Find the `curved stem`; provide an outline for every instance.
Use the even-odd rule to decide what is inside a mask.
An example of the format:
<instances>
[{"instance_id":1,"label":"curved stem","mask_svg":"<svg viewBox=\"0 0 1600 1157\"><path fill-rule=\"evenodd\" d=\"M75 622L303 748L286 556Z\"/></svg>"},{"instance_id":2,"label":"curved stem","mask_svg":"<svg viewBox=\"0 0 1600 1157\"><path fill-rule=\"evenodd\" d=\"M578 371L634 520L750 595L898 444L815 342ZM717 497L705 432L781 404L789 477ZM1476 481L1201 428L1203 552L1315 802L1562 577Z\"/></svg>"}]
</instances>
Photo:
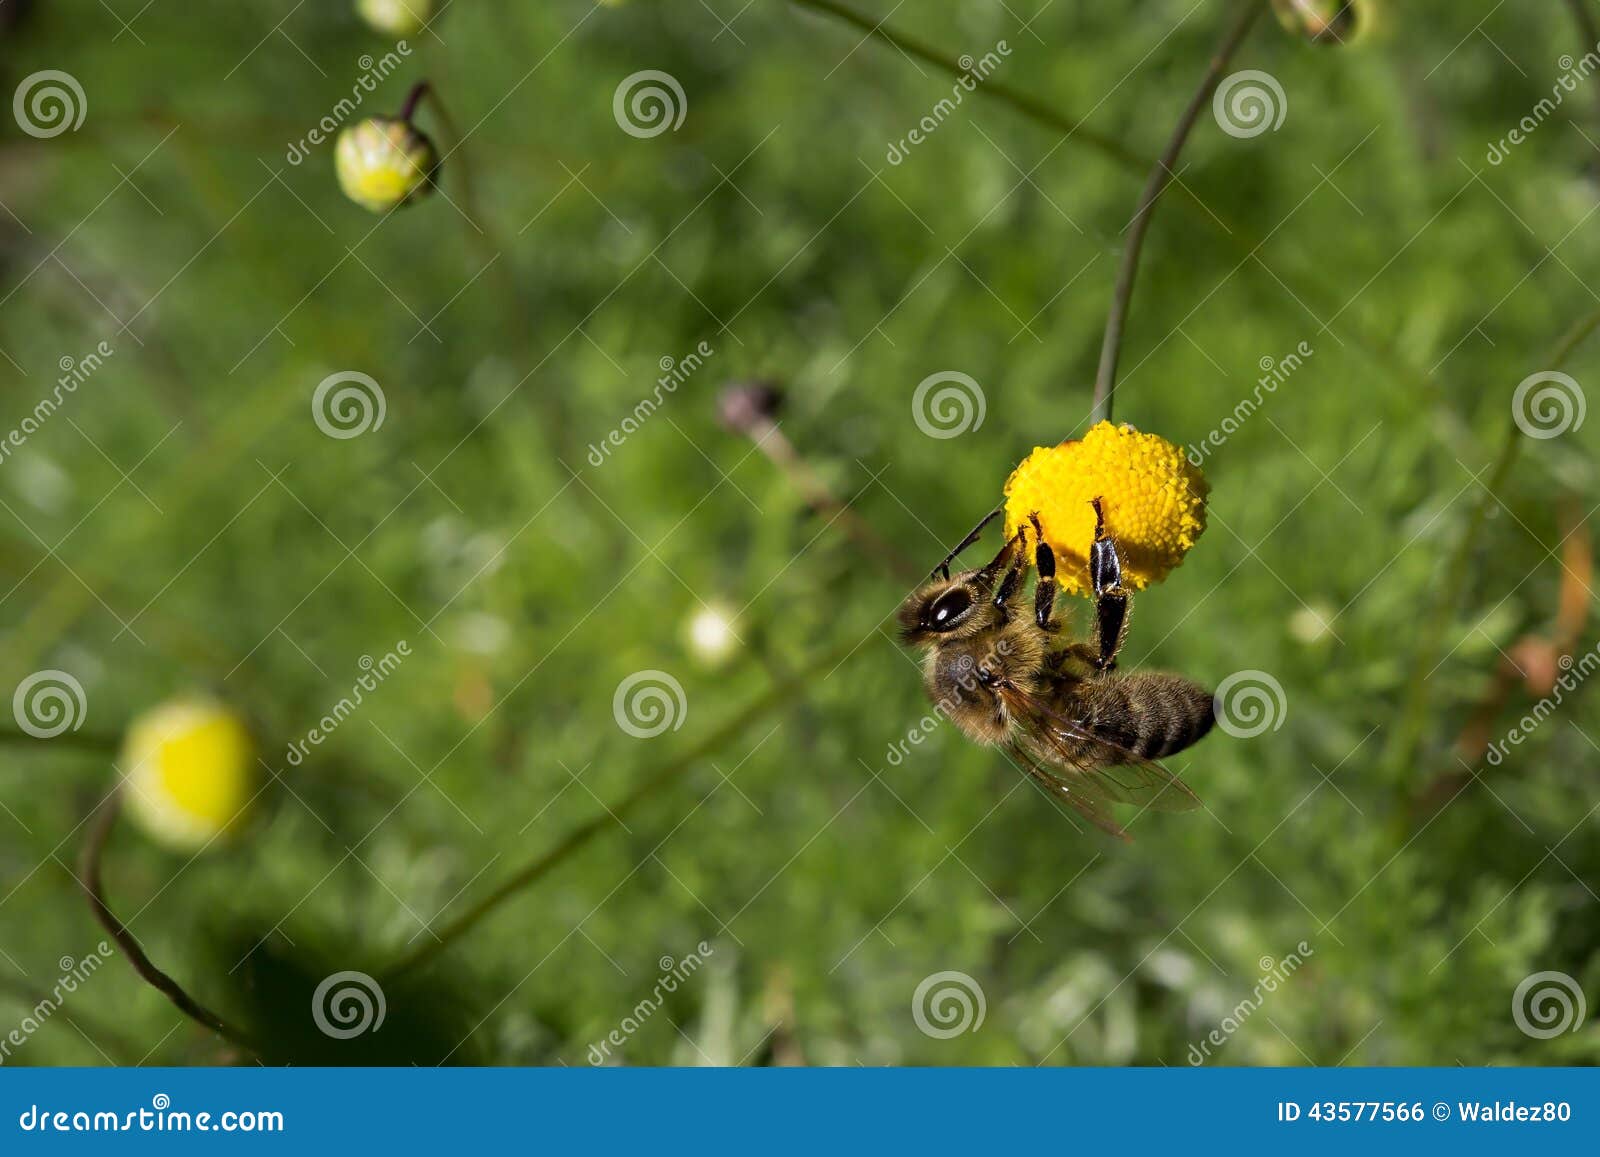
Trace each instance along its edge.
<instances>
[{"instance_id":1,"label":"curved stem","mask_svg":"<svg viewBox=\"0 0 1600 1157\"><path fill-rule=\"evenodd\" d=\"M1508 419L1501 446L1446 569L1442 594L1433 604L1423 625L1419 645L1390 751L1392 768L1412 767L1419 753L1429 705L1428 683L1439 662L1429 663L1438 650L1445 630L1463 592L1475 544L1499 491L1510 473L1526 440L1514 418ZM1600 308L1579 319L1547 352L1541 366L1547 370L1559 369L1586 338L1600 327Z\"/></svg>"},{"instance_id":2,"label":"curved stem","mask_svg":"<svg viewBox=\"0 0 1600 1157\"><path fill-rule=\"evenodd\" d=\"M1128 308L1130 303L1143 243L1153 217L1155 206L1173 179L1176 162L1200 114L1230 60L1265 7L1265 0L1249 0L1223 37L1199 85L1180 118L1167 145L1150 172L1129 229L1106 326L1095 385L1091 423L1112 420L1116 374Z\"/></svg>"},{"instance_id":3,"label":"curved stem","mask_svg":"<svg viewBox=\"0 0 1600 1157\"><path fill-rule=\"evenodd\" d=\"M422 99L431 93L431 85L426 79L415 84L409 92L398 114L396 119L409 123L413 119Z\"/></svg>"},{"instance_id":4,"label":"curved stem","mask_svg":"<svg viewBox=\"0 0 1600 1157\"><path fill-rule=\"evenodd\" d=\"M797 687L820 670L842 663L861 643L838 646L772 686L769 691L695 745L667 762L620 800L567 834L555 847L527 862L471 908L447 924L434 938L398 959L390 974L399 976L431 961L522 890L532 885L600 834L622 826L624 816L661 789L677 779L759 717L792 700Z\"/></svg>"},{"instance_id":5,"label":"curved stem","mask_svg":"<svg viewBox=\"0 0 1600 1157\"><path fill-rule=\"evenodd\" d=\"M184 1015L235 1044L255 1051L247 1037L192 997L168 975L155 966L126 926L112 912L104 898L101 871L102 854L120 811L120 791L113 790L99 805L91 821L90 833L81 857L81 887L97 920L123 952L138 975L170 1000Z\"/></svg>"}]
</instances>

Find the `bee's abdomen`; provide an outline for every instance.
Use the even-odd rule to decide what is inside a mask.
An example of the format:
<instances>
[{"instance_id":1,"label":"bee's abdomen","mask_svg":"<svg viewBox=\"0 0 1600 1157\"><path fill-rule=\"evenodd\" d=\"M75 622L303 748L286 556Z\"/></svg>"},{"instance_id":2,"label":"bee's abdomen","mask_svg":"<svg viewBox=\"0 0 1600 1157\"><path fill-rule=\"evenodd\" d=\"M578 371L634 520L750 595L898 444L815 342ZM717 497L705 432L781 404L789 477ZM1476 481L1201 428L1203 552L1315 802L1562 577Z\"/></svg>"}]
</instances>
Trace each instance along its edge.
<instances>
[{"instance_id":1,"label":"bee's abdomen","mask_svg":"<svg viewBox=\"0 0 1600 1157\"><path fill-rule=\"evenodd\" d=\"M1141 673L1099 681L1086 697L1092 702L1095 731L1144 759L1158 759L1180 752L1203 737L1214 724L1213 696L1202 687L1179 676L1161 673Z\"/></svg>"}]
</instances>

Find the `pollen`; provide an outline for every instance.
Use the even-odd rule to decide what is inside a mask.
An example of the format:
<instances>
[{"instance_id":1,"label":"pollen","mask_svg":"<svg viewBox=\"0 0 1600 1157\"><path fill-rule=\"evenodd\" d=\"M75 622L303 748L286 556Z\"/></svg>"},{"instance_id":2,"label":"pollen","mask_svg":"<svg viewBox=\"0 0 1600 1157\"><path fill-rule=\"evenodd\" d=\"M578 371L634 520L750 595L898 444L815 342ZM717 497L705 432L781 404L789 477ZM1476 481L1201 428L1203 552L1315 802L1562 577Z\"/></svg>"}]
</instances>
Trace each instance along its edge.
<instances>
[{"instance_id":1,"label":"pollen","mask_svg":"<svg viewBox=\"0 0 1600 1157\"><path fill-rule=\"evenodd\" d=\"M1207 483L1180 448L1155 434L1142 433L1131 426L1100 422L1078 440L1035 449L1014 471L1004 487L1007 536L1024 527L1031 541L1030 515L1037 513L1045 540L1056 552L1060 588L1070 594L1091 593L1088 558L1096 523L1093 501L1100 500L1106 531L1116 542L1125 586L1139 591L1160 580L1178 566L1205 528Z\"/></svg>"}]
</instances>

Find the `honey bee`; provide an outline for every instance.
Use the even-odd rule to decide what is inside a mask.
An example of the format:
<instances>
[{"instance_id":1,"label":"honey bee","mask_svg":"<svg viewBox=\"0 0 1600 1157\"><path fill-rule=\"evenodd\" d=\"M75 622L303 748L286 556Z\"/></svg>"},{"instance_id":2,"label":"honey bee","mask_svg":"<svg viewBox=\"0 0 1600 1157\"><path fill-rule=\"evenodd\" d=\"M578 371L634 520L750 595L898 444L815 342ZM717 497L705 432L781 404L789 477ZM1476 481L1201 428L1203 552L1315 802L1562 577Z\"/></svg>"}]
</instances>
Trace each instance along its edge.
<instances>
[{"instance_id":1,"label":"honey bee","mask_svg":"<svg viewBox=\"0 0 1600 1157\"><path fill-rule=\"evenodd\" d=\"M1153 760L1182 751L1207 734L1214 722L1213 694L1188 679L1165 672L1118 673L1115 662L1126 635L1130 604L1114 539L1106 534L1100 500L1095 500L1096 526L1088 564L1094 597L1093 633L1087 643L1061 641L1055 617L1056 561L1035 514L1030 518L1036 579L1031 614L1024 605L1028 528L1022 526L988 565L950 575L950 564L1001 511L994 511L936 567L929 581L907 598L898 613L904 643L924 650L924 680L931 699L973 741L1005 748L1037 782L1114 837L1130 839L1108 812L1116 802L1161 810L1187 810L1200 805L1195 793Z\"/></svg>"}]
</instances>

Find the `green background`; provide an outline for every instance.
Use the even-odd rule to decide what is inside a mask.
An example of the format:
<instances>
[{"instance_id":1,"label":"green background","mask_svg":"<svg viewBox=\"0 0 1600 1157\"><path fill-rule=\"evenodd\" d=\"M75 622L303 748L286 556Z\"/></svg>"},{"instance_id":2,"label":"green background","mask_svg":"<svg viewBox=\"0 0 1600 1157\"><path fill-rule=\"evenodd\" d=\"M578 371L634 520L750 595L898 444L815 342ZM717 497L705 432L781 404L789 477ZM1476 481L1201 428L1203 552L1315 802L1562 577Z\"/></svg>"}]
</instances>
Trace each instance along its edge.
<instances>
[{"instance_id":1,"label":"green background","mask_svg":"<svg viewBox=\"0 0 1600 1157\"><path fill-rule=\"evenodd\" d=\"M1392 13L1382 36L1353 47L1312 47L1263 18L1231 66L1269 71L1288 103L1277 131L1235 138L1205 110L1147 242L1124 355L1117 418L1195 444L1254 393L1262 359L1315 351L1206 461L1212 525L1179 572L1138 600L1126 659L1217 684L1239 670L1265 671L1284 691L1275 727L1249 739L1218 732L1173 761L1206 810L1137 818L1125 847L1092 832L946 725L894 763L889 758L929 707L889 621L908 583L856 534L875 534L915 575L995 503L1009 468L1033 447L1082 432L1114 273L1141 185L1234 9L1221 2L869 4L873 20L955 57L1010 46L1001 69L896 166L885 155L953 86L931 62L784 2L452 4L362 112L390 112L426 76L465 140L446 162L440 195L381 219L340 198L327 144L296 167L284 155L390 46L339 3L199 5L47 2L4 36L4 93L43 68L71 72L88 100L80 129L41 141L0 123L0 426L11 429L51 390L59 362L107 341L116 352L0 469L0 692L45 667L70 671L86 691L82 728L46 742L12 733L0 765L0 1035L102 938L74 882L85 817L113 782L116 739L133 716L175 693L208 689L244 711L262 736L263 806L241 839L190 858L123 824L107 847L107 893L154 960L203 1002L262 1037L272 1060L577 1064L655 988L662 964L710 944L710 960L613 1053L628 1063L1180 1064L1304 940L1304 964L1211 1053L1230 1064L1563 1064L1600 1058L1597 1026L1541 1040L1518 1030L1512 992L1532 972L1563 971L1600 1004L1596 706L1583 687L1495 768L1453 744L1520 636L1550 632L1564 577L1583 605L1599 420L1526 447L1492 497L1485 491L1518 385L1596 304L1600 80L1587 79L1499 166L1486 156L1587 47L1563 5L1443 5ZM117 958L77 990L7 1063L229 1063L249 1058L183 1018ZM790 475L716 417L721 386L758 377L783 387L782 437L853 515L816 514ZM388 1003L383 1029L343 1043L315 1032L306 1005L319 979L348 968L377 976ZM503 881L599 817L593 837L407 978L388 970ZM386 420L358 438L328 439L311 418L316 384L349 369L381 383ZM678 129L638 140L613 118L617 85L645 68L671 73L688 104ZM919 381L953 369L981 384L984 422L948 440L925 436L910 409ZM611 699L625 677L655 668L682 684L680 727L643 740L618 728ZM935 972L965 972L985 995L982 1025L944 1040L918 1031L912 993ZM283 753L401 639L414 654L300 767ZM715 353L598 468L585 456L701 340ZM713 670L685 642L686 622L706 603L738 610L736 654ZM1070 136L998 98L1006 89L1089 127ZM678 771L613 824L606 812L663 767ZM1490 733L1500 737L1535 697L1518 681ZM1580 384L1600 376L1593 342L1566 364ZM1460 565L1451 562L1481 503L1487 514ZM419 121L448 150L453 139L429 108Z\"/></svg>"}]
</instances>

